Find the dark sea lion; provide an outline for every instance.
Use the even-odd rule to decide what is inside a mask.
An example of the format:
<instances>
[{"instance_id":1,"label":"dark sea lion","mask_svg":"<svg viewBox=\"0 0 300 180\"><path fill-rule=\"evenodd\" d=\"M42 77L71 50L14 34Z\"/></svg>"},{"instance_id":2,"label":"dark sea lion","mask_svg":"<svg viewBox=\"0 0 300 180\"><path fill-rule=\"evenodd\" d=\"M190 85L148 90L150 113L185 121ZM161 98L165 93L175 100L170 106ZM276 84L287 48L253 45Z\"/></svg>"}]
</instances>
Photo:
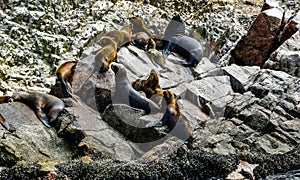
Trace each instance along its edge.
<instances>
[{"instance_id":1,"label":"dark sea lion","mask_svg":"<svg viewBox=\"0 0 300 180\"><path fill-rule=\"evenodd\" d=\"M190 143L195 137L193 133L193 131L186 117L181 114L179 106L176 100L173 92L169 90L166 90L163 92L163 96L166 102L167 106L166 110L161 120L157 122L153 125L153 123L149 123L146 127L161 127L165 125L167 125L168 128L171 134L177 137L182 140L187 141L185 142Z\"/></svg>"},{"instance_id":2,"label":"dark sea lion","mask_svg":"<svg viewBox=\"0 0 300 180\"><path fill-rule=\"evenodd\" d=\"M61 82L64 93L65 91L68 95L68 96L72 97L76 100L78 100L78 97L73 94L71 85L72 80L78 60L69 60L71 61L67 61L63 63L62 63L56 71L57 80L60 82Z\"/></svg>"},{"instance_id":3,"label":"dark sea lion","mask_svg":"<svg viewBox=\"0 0 300 180\"><path fill-rule=\"evenodd\" d=\"M131 37L131 44L137 47L146 51L148 49L146 49L149 42L151 38L144 32L140 32L133 34Z\"/></svg>"},{"instance_id":4,"label":"dark sea lion","mask_svg":"<svg viewBox=\"0 0 300 180\"><path fill-rule=\"evenodd\" d=\"M51 127L49 123L53 122L58 116L60 114L64 107L64 105L63 101L56 97L51 95L37 92L32 92L28 91L30 92L17 92L13 93L12 98L13 99L24 103L33 109L40 121L47 127Z\"/></svg>"},{"instance_id":5,"label":"dark sea lion","mask_svg":"<svg viewBox=\"0 0 300 180\"><path fill-rule=\"evenodd\" d=\"M182 19L179 15L173 17L171 21L167 27L164 34L164 43L162 53L164 58L167 58L170 53L173 52L177 53L186 59L187 63L182 63L183 66L190 67L196 67L199 62L202 58L203 54L203 50L202 46L199 41L195 39L188 36L184 35L185 31L185 27L184 23Z\"/></svg>"},{"instance_id":6,"label":"dark sea lion","mask_svg":"<svg viewBox=\"0 0 300 180\"><path fill-rule=\"evenodd\" d=\"M151 112L157 112L161 111L157 104L155 103L151 100L145 97L133 88L130 83L128 79L127 74L125 67L121 64L120 64L113 62L110 66L113 71L115 74L115 79L116 87L115 94L113 98L113 103L116 103L127 104L135 108L142 109L144 110L147 115Z\"/></svg>"}]
</instances>

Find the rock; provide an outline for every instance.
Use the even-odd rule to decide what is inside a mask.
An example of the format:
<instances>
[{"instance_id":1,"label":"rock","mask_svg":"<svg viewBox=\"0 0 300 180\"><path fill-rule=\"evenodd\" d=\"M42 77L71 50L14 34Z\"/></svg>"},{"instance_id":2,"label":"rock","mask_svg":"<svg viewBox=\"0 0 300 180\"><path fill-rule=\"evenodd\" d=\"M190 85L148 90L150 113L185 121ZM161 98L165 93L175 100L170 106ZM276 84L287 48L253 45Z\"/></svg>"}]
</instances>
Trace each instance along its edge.
<instances>
[{"instance_id":1,"label":"rock","mask_svg":"<svg viewBox=\"0 0 300 180\"><path fill-rule=\"evenodd\" d=\"M283 15L283 11L278 8L274 8L261 12L253 23L246 36L242 37L242 38L231 52L230 64L244 65L255 66L262 66L268 57L270 52L275 45L274 43L277 36L279 32Z\"/></svg>"},{"instance_id":2,"label":"rock","mask_svg":"<svg viewBox=\"0 0 300 180\"><path fill-rule=\"evenodd\" d=\"M67 127L66 131L70 134L75 130L73 129L77 129L85 136L81 136L80 143L76 145L81 149L86 149L93 152L93 154L100 154L105 155L113 159L125 161L131 160L135 159L141 155L141 150L134 144L125 140L119 133L114 130L104 122L98 112L85 105L76 103L72 107L68 107L65 109L76 117L76 121ZM112 118L109 121L114 122ZM77 128L72 128L73 125ZM105 119L105 116L102 118Z\"/></svg>"},{"instance_id":3,"label":"rock","mask_svg":"<svg viewBox=\"0 0 300 180\"><path fill-rule=\"evenodd\" d=\"M280 7L279 2L275 0L267 0L265 1L264 2L264 3L262 7L261 11L270 10L268 9L276 8Z\"/></svg>"},{"instance_id":4,"label":"rock","mask_svg":"<svg viewBox=\"0 0 300 180\"><path fill-rule=\"evenodd\" d=\"M266 68L283 71L291 75L298 77L300 77L300 61L299 63L300 53L299 54L300 47L299 43L300 39L300 31L298 31L291 37L284 42L276 51L272 53L270 57L265 63L263 67Z\"/></svg>"},{"instance_id":5,"label":"rock","mask_svg":"<svg viewBox=\"0 0 300 180\"><path fill-rule=\"evenodd\" d=\"M158 140L164 137L165 135L161 133L154 128L144 128L147 126L145 125L149 123L149 120L141 119L141 118L144 113L144 111L139 109L133 108L129 106L121 104L115 104L112 106L105 110L102 116L103 120L126 137L128 139L135 143L146 143ZM162 115L160 114L158 118L155 120L157 121L161 119Z\"/></svg>"},{"instance_id":6,"label":"rock","mask_svg":"<svg viewBox=\"0 0 300 180\"><path fill-rule=\"evenodd\" d=\"M29 107L24 104L17 102L7 104L9 103L0 104L0 112L2 117L9 123L11 131L7 131L2 127L0 127L0 133L2 137L0 141L1 153L1 161L0 159L1 166L6 166L10 167L16 164L27 164L32 163L43 164L41 169L48 169L55 170L54 165L60 163L65 162L69 162L73 153L72 151L62 138L57 137L56 130L53 128L46 128L37 118L35 114Z\"/></svg>"},{"instance_id":7,"label":"rock","mask_svg":"<svg viewBox=\"0 0 300 180\"><path fill-rule=\"evenodd\" d=\"M243 67L232 64L232 65L225 67L222 68L224 72L224 74L229 76L230 78L231 86L234 92L244 93L246 91L247 87L247 85L251 82L253 77L259 72L260 68L258 67Z\"/></svg>"},{"instance_id":8,"label":"rock","mask_svg":"<svg viewBox=\"0 0 300 180\"><path fill-rule=\"evenodd\" d=\"M291 17L290 17L288 21L285 25L282 31L281 36L279 40L279 44L281 45L282 44L292 36L298 31L299 34L299 32L300 26L299 28L300 20L300 10L298 13Z\"/></svg>"},{"instance_id":9,"label":"rock","mask_svg":"<svg viewBox=\"0 0 300 180\"><path fill-rule=\"evenodd\" d=\"M231 87L230 80L228 76L218 76L214 77L207 77L200 80L197 80L190 83L185 86L186 90L179 96L188 100L197 106L203 111L207 114L211 115L212 116L222 116L224 108L227 102L231 101L231 95L233 91Z\"/></svg>"}]
</instances>

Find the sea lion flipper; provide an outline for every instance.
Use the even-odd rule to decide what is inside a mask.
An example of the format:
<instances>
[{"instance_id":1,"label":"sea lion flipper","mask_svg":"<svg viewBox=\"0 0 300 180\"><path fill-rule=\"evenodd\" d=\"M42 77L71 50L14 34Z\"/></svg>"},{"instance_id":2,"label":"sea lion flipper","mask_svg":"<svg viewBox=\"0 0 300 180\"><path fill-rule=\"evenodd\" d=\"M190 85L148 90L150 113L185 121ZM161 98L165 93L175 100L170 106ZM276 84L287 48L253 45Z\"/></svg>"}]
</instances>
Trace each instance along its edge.
<instances>
[{"instance_id":1,"label":"sea lion flipper","mask_svg":"<svg viewBox=\"0 0 300 180\"><path fill-rule=\"evenodd\" d=\"M51 126L49 123L47 115L39 108L36 108L36 113L38 117L38 118L46 127L50 128Z\"/></svg>"},{"instance_id":2,"label":"sea lion flipper","mask_svg":"<svg viewBox=\"0 0 300 180\"><path fill-rule=\"evenodd\" d=\"M10 129L10 127L7 121L3 121L5 122L0 122L5 129L9 131Z\"/></svg>"},{"instance_id":3,"label":"sea lion flipper","mask_svg":"<svg viewBox=\"0 0 300 180\"><path fill-rule=\"evenodd\" d=\"M166 59L174 48L174 44L170 42L167 42L166 49L165 47L162 51L162 56Z\"/></svg>"}]
</instances>

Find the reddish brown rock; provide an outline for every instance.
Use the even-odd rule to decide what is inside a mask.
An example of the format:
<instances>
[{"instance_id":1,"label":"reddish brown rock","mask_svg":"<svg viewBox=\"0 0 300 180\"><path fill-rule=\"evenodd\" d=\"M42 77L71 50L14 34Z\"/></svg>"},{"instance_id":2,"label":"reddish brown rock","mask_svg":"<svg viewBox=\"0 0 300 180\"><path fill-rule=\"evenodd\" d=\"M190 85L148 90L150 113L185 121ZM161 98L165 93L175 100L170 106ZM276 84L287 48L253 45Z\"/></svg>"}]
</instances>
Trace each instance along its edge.
<instances>
[{"instance_id":1,"label":"reddish brown rock","mask_svg":"<svg viewBox=\"0 0 300 180\"><path fill-rule=\"evenodd\" d=\"M288 39L298 31L300 27L300 10L296 15L291 17L288 21L286 25L284 27L280 40L280 44L284 43L287 39Z\"/></svg>"},{"instance_id":2,"label":"reddish brown rock","mask_svg":"<svg viewBox=\"0 0 300 180\"><path fill-rule=\"evenodd\" d=\"M266 10L279 7L279 3L275 0L265 0L265 4L264 2L261 12L265 11Z\"/></svg>"},{"instance_id":3,"label":"reddish brown rock","mask_svg":"<svg viewBox=\"0 0 300 180\"><path fill-rule=\"evenodd\" d=\"M248 32L248 34L241 39L236 46L231 52L230 64L244 65L261 66L264 64L274 46L275 46L274 41L278 34L280 30L281 23L283 15L283 11L277 8L273 8L260 13Z\"/></svg>"}]
</instances>

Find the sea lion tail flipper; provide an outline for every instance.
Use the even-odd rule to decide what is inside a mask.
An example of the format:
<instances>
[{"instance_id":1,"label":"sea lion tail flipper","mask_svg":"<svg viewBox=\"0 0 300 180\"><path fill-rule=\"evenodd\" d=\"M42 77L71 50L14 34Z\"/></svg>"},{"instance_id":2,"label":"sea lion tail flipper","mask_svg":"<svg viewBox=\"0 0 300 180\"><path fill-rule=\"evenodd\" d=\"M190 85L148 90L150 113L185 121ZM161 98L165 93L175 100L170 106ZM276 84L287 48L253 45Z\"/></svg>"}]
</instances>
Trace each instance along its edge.
<instances>
[{"instance_id":1,"label":"sea lion tail flipper","mask_svg":"<svg viewBox=\"0 0 300 180\"><path fill-rule=\"evenodd\" d=\"M57 106L53 106L50 110L48 114L49 118L50 118L49 121L51 124L55 119L56 121L56 119L59 115L63 109L64 107L64 105L55 105Z\"/></svg>"},{"instance_id":2,"label":"sea lion tail flipper","mask_svg":"<svg viewBox=\"0 0 300 180\"><path fill-rule=\"evenodd\" d=\"M50 128L51 126L49 123L47 116L40 108L38 108L36 109L36 113L38 117L38 118L46 127Z\"/></svg>"},{"instance_id":3,"label":"sea lion tail flipper","mask_svg":"<svg viewBox=\"0 0 300 180\"><path fill-rule=\"evenodd\" d=\"M165 112L163 117L162 118L162 119L157 122L152 122L148 123L145 127L149 128L150 127L161 127L167 124L167 122L169 119L171 115L171 112L169 110L165 110L167 111Z\"/></svg>"}]
</instances>

